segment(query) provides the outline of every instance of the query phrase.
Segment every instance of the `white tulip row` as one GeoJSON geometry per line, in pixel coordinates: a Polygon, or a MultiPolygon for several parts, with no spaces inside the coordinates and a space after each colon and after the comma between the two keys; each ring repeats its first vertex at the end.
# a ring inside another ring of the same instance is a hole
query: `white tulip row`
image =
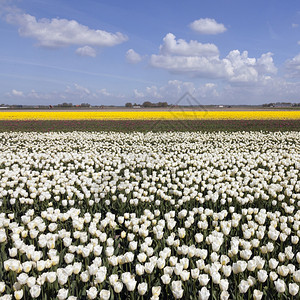
{"type": "Polygon", "coordinates": [[[223,133],[101,133],[74,132],[70,133],[0,133],[0,286],[0,299],[24,298],[57,299],[139,299],[173,299],[245,299],[277,299],[281,297],[299,297],[300,273],[300,253],[299,249],[300,227],[300,141],[298,132],[274,133],[253,132],[223,133]]]}

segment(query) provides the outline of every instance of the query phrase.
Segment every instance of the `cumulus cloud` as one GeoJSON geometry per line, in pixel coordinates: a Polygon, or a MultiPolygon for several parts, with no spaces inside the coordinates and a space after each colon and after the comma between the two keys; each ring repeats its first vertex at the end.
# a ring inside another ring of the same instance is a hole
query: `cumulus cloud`
{"type": "Polygon", "coordinates": [[[195,57],[188,56],[152,55],[151,58],[151,65],[157,68],[165,69],[173,73],[185,73],[189,75],[200,77],[213,78],[221,78],[225,77],[229,75],[225,63],[224,63],[218,59],[214,59],[212,60],[206,57],[202,56],[193,56],[195,57]]]}
{"type": "Polygon", "coordinates": [[[173,80],[168,81],[167,83],[159,86],[150,86],[143,89],[134,90],[134,97],[140,104],[144,101],[151,101],[155,102],[162,101],[166,101],[170,104],[193,105],[218,104],[261,104],[271,102],[285,101],[292,102],[300,102],[300,86],[299,82],[290,82],[282,78],[266,76],[253,85],[245,85],[228,83],[228,84],[212,82],[201,83],[189,81],[173,80]],[[185,98],[180,99],[187,93],[193,96],[187,102],[185,98]],[[153,91],[159,95],[159,97],[155,97],[153,91]]]}
{"type": "Polygon", "coordinates": [[[258,70],[262,73],[276,74],[277,73],[277,69],[274,64],[272,56],[273,56],[273,53],[269,52],[268,53],[262,54],[260,58],[257,61],[257,66],[258,70]]]}
{"type": "Polygon", "coordinates": [[[168,33],[163,39],[163,43],[160,47],[160,53],[163,55],[167,55],[190,56],[203,56],[214,57],[219,55],[219,51],[217,47],[213,44],[208,43],[204,44],[194,40],[187,42],[183,39],[176,40],[176,36],[172,33],[168,33]]]}
{"type": "Polygon", "coordinates": [[[9,14],[5,17],[8,23],[19,25],[19,32],[20,36],[25,37],[32,38],[38,41],[38,46],[52,48],[58,48],[73,45],[85,45],[103,47],[111,47],[126,41],[129,38],[121,33],[112,33],[98,29],[97,30],[91,29],[87,26],[81,24],[74,20],[61,19],[57,18],[49,19],[44,18],[37,20],[34,16],[27,14],[9,14]]]}
{"type": "Polygon", "coordinates": [[[197,20],[196,20],[190,24],[190,28],[197,32],[201,34],[217,34],[225,32],[227,30],[225,26],[223,24],[219,23],[217,23],[215,19],[205,18],[201,18],[197,20]]]}
{"type": "Polygon", "coordinates": [[[286,76],[292,78],[296,78],[300,77],[300,53],[294,57],[293,58],[286,61],[285,64],[286,76]]]}
{"type": "Polygon", "coordinates": [[[272,56],[273,54],[270,52],[263,54],[257,59],[248,57],[248,52],[244,50],[241,54],[239,50],[231,50],[225,59],[220,60],[227,63],[229,77],[228,75],[226,79],[231,82],[240,82],[247,83],[256,82],[266,77],[271,74],[277,74],[277,69],[274,64],[272,56]]]}
{"type": "Polygon", "coordinates": [[[160,48],[159,54],[153,54],[150,59],[150,63],[153,67],[165,69],[172,73],[183,73],[194,77],[211,78],[218,78],[227,80],[231,82],[254,82],[267,74],[274,74],[278,71],[273,62],[272,53],[265,53],[258,59],[248,57],[248,52],[244,50],[241,54],[239,50],[232,50],[225,58],[221,59],[219,55],[219,49],[213,44],[202,44],[196,41],[187,42],[181,39],[177,41],[175,36],[170,33],[166,35],[160,48]]]}
{"type": "Polygon", "coordinates": [[[126,59],[128,63],[134,64],[139,63],[142,59],[141,55],[136,52],[132,49],[129,49],[126,53],[126,59]]]}
{"type": "Polygon", "coordinates": [[[89,46],[83,46],[85,47],[81,47],[76,50],[76,54],[80,55],[78,56],[83,56],[96,57],[96,50],[93,48],[89,46]]]}

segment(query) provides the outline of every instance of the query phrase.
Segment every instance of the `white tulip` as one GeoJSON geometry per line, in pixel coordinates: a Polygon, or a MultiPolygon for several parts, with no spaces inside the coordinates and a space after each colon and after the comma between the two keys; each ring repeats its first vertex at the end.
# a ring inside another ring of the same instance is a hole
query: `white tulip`
{"type": "Polygon", "coordinates": [[[148,256],[144,253],[139,253],[137,256],[137,258],[140,263],[144,263],[146,261],[147,257],[148,256]]]}
{"type": "Polygon", "coordinates": [[[253,299],[256,300],[261,300],[263,296],[263,292],[259,290],[255,289],[253,292],[253,299]]]}
{"type": "Polygon", "coordinates": [[[80,278],[82,282],[87,282],[88,281],[90,276],[89,277],[89,272],[87,271],[85,271],[80,274],[80,278]]]}
{"type": "Polygon", "coordinates": [[[91,288],[86,291],[86,292],[88,299],[95,299],[97,296],[98,292],[96,287],[91,287],[91,288]]]}
{"type": "Polygon", "coordinates": [[[155,265],[154,263],[148,262],[149,263],[145,263],[145,272],[149,274],[151,274],[153,272],[155,265]]]}
{"type": "Polygon", "coordinates": [[[28,277],[27,282],[26,282],[28,287],[30,288],[36,284],[36,278],[32,276],[33,277],[28,277]]]}
{"type": "Polygon", "coordinates": [[[30,291],[30,294],[32,298],[36,298],[39,297],[40,293],[41,293],[41,289],[40,285],[35,285],[31,287],[29,291],[30,291]]]}
{"type": "Polygon", "coordinates": [[[264,270],[259,270],[257,274],[258,276],[258,280],[261,282],[265,282],[267,280],[268,276],[267,272],[264,270]]]}
{"type": "Polygon", "coordinates": [[[123,287],[123,283],[119,281],[115,283],[113,287],[114,288],[114,292],[118,294],[119,293],[122,291],[123,287]]]}
{"type": "Polygon", "coordinates": [[[22,273],[17,277],[17,281],[18,281],[20,285],[24,285],[26,284],[29,277],[26,273],[22,273]]]}
{"type": "Polygon", "coordinates": [[[15,299],[20,300],[18,299],[22,299],[24,294],[23,290],[16,290],[15,292],[14,290],[14,295],[15,299]]]}
{"type": "Polygon", "coordinates": [[[274,284],[276,289],[278,293],[284,293],[286,289],[286,285],[284,281],[280,279],[276,279],[278,280],[274,281],[274,284]]]}
{"type": "Polygon", "coordinates": [[[277,259],[271,258],[269,261],[269,267],[272,269],[276,269],[279,263],[279,261],[275,260],[277,259]]]}
{"type": "Polygon", "coordinates": [[[6,287],[5,282],[1,281],[3,282],[0,282],[0,293],[4,293],[6,287]]]}
{"type": "Polygon", "coordinates": [[[243,280],[241,280],[240,284],[238,286],[240,293],[246,293],[248,290],[250,286],[248,282],[249,281],[243,280]]]}
{"type": "Polygon", "coordinates": [[[293,296],[297,295],[299,291],[299,285],[295,283],[289,283],[288,287],[289,289],[289,293],[293,296]]]}
{"type": "Polygon", "coordinates": [[[227,292],[229,291],[225,291],[223,290],[220,295],[220,300],[228,300],[230,296],[231,295],[227,292]]]}
{"type": "Polygon", "coordinates": [[[148,284],[144,282],[143,283],[139,283],[138,286],[138,291],[139,295],[144,296],[148,289],[148,284]]]}
{"type": "Polygon", "coordinates": [[[295,271],[293,275],[293,279],[296,280],[294,281],[299,283],[300,281],[300,270],[296,270],[298,271],[295,271]]]}
{"type": "Polygon", "coordinates": [[[226,279],[221,279],[219,283],[219,286],[222,291],[227,291],[229,286],[229,281],[226,279]]]}
{"type": "Polygon", "coordinates": [[[132,290],[133,292],[136,286],[137,281],[135,279],[131,279],[126,283],[125,283],[127,290],[131,292],[132,290]]]}
{"type": "Polygon", "coordinates": [[[110,291],[108,290],[102,289],[99,294],[101,300],[106,300],[110,299],[110,291]]]}
{"type": "Polygon", "coordinates": [[[155,297],[159,297],[159,296],[161,292],[161,287],[159,286],[153,286],[151,290],[152,291],[152,295],[155,297]]]}
{"type": "Polygon", "coordinates": [[[198,293],[198,299],[201,300],[208,300],[210,296],[210,292],[209,291],[206,287],[202,287],[200,291],[198,293]]]}
{"type": "Polygon", "coordinates": [[[82,263],[80,262],[74,262],[73,267],[73,273],[75,274],[79,274],[79,272],[80,272],[82,267],[82,263]]]}
{"type": "Polygon", "coordinates": [[[58,291],[57,298],[60,300],[62,300],[67,299],[68,295],[68,290],[66,289],[61,289],[58,291]]]}
{"type": "Polygon", "coordinates": [[[167,285],[168,284],[170,283],[171,279],[170,275],[169,274],[165,274],[161,276],[161,279],[163,283],[167,285]]]}
{"type": "Polygon", "coordinates": [[[171,290],[173,295],[175,299],[181,299],[183,296],[184,289],[183,291],[182,287],[182,283],[179,279],[179,281],[173,281],[171,284],[171,290]]]}
{"type": "Polygon", "coordinates": [[[201,286],[206,286],[208,283],[210,279],[208,275],[206,274],[200,274],[198,278],[199,282],[201,286]]]}

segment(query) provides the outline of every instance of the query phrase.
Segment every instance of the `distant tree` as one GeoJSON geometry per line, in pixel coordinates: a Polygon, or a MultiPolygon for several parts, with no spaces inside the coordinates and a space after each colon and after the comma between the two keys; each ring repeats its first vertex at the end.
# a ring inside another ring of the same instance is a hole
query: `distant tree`
{"type": "Polygon", "coordinates": [[[274,107],[275,105],[275,103],[267,103],[262,105],[264,107],[274,107]]]}
{"type": "Polygon", "coordinates": [[[159,107],[167,107],[168,105],[168,103],[166,102],[158,102],[157,105],[159,107]]]}
{"type": "Polygon", "coordinates": [[[88,103],[81,103],[81,105],[79,106],[84,107],[88,107],[92,106],[88,103]]]}
{"type": "Polygon", "coordinates": [[[71,107],[74,105],[71,103],[67,103],[65,102],[61,104],[58,104],[59,107],[71,107]]]}
{"type": "Polygon", "coordinates": [[[144,102],[142,106],[145,107],[151,107],[154,105],[149,101],[145,101],[147,102],[144,102]]]}
{"type": "Polygon", "coordinates": [[[129,108],[133,107],[132,103],[129,103],[129,102],[125,104],[125,107],[129,108]]]}

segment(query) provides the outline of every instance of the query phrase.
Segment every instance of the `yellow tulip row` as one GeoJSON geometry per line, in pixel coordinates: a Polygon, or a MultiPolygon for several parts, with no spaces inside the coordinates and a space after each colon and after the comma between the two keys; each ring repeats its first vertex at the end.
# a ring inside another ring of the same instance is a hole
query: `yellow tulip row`
{"type": "Polygon", "coordinates": [[[111,111],[107,112],[89,111],[91,112],[73,111],[60,112],[54,111],[49,111],[7,112],[0,112],[0,120],[92,120],[151,120],[180,120],[184,119],[189,120],[266,120],[271,119],[275,120],[282,119],[286,120],[293,119],[300,119],[300,111],[154,111],[133,111],[119,111],[115,112],[111,111]]]}

